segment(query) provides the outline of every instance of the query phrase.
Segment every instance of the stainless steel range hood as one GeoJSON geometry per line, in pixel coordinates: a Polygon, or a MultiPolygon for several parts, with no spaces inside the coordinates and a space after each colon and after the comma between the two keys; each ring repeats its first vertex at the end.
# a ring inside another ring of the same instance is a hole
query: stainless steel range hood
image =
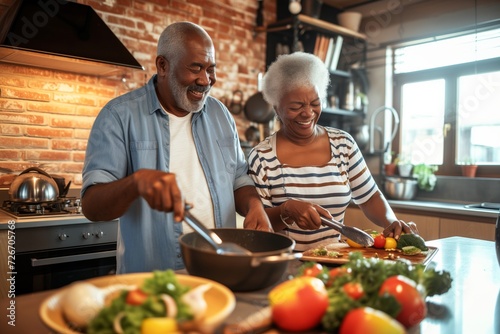
{"type": "Polygon", "coordinates": [[[90,6],[62,0],[17,0],[0,19],[0,62],[5,62],[72,72],[100,76],[122,75],[131,70],[145,70],[90,6]]]}

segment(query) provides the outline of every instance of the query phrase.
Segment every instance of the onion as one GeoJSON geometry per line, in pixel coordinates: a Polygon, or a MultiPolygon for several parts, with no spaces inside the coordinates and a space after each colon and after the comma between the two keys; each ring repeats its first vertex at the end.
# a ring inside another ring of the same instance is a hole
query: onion
{"type": "Polygon", "coordinates": [[[166,311],[166,317],[173,318],[175,318],[177,316],[178,310],[177,305],[175,301],[170,295],[166,294],[161,294],[160,296],[164,303],[165,303],[166,311]]]}
{"type": "Polygon", "coordinates": [[[203,284],[196,287],[184,294],[181,298],[182,301],[189,306],[192,311],[194,316],[194,320],[200,319],[205,313],[208,306],[206,301],[204,298],[204,293],[211,288],[212,284],[208,283],[207,284],[203,284]]]}
{"type": "Polygon", "coordinates": [[[67,287],[61,298],[60,304],[64,315],[67,321],[73,325],[84,329],[89,323],[99,312],[105,305],[105,299],[108,294],[118,290],[131,289],[135,287],[121,284],[112,285],[102,289],[97,287],[92,284],[84,282],[75,282],[67,287]]]}

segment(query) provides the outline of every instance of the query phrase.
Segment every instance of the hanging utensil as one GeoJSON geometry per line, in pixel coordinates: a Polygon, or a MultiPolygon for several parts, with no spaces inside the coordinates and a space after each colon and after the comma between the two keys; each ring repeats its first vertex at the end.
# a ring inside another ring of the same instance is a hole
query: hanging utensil
{"type": "Polygon", "coordinates": [[[373,245],[374,241],[373,237],[369,234],[355,227],[347,226],[342,224],[335,220],[326,218],[321,216],[321,219],[324,225],[328,226],[338,231],[347,238],[365,247],[369,247],[373,245]]]}
{"type": "Polygon", "coordinates": [[[252,254],[250,251],[240,246],[235,243],[229,242],[225,242],[213,231],[204,226],[202,223],[189,212],[190,206],[186,206],[185,217],[185,222],[206,240],[215,249],[217,254],[243,255],[247,255],[251,256],[252,254]]]}
{"type": "Polygon", "coordinates": [[[240,90],[234,90],[232,98],[230,104],[228,108],[231,113],[237,115],[235,114],[240,114],[243,110],[243,92],[240,90]]]}

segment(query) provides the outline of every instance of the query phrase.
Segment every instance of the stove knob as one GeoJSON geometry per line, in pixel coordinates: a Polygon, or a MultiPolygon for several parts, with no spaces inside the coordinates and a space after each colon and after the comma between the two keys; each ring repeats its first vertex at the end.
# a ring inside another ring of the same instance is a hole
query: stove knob
{"type": "Polygon", "coordinates": [[[100,238],[104,236],[104,232],[102,231],[100,231],[95,234],[97,238],[100,238]]]}
{"type": "Polygon", "coordinates": [[[66,240],[68,237],[68,235],[64,233],[60,234],[59,235],[59,239],[62,240],[66,240]]]}
{"type": "Polygon", "coordinates": [[[91,233],[89,232],[83,232],[82,235],[83,239],[88,239],[91,235],[91,233]]]}

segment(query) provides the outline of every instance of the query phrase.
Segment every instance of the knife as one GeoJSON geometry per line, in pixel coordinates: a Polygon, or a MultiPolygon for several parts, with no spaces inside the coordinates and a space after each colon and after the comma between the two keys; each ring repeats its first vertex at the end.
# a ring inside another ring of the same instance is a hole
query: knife
{"type": "Polygon", "coordinates": [[[369,247],[373,245],[374,241],[373,237],[369,234],[358,228],[350,226],[347,226],[333,219],[329,219],[325,217],[321,216],[321,221],[322,219],[323,224],[336,230],[349,239],[365,247],[369,247]]]}

